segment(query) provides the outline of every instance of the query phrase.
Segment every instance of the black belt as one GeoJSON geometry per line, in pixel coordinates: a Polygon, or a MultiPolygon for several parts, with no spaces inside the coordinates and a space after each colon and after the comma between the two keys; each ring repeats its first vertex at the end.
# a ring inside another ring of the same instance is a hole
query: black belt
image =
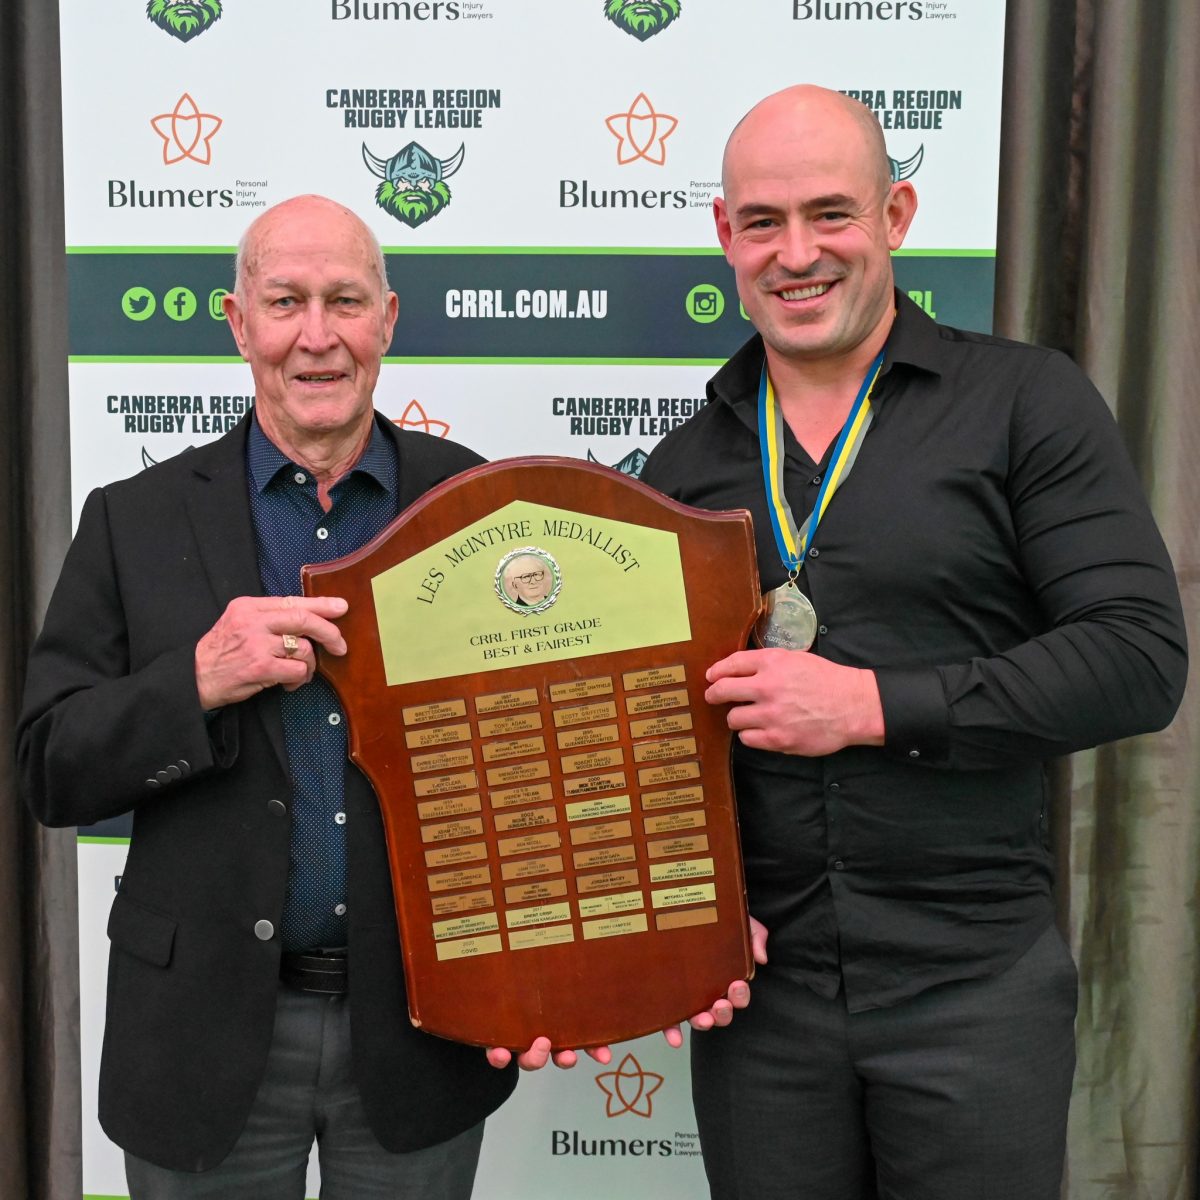
{"type": "Polygon", "coordinates": [[[346,947],[312,950],[301,953],[283,953],[280,962],[280,980],[292,988],[305,992],[328,995],[342,995],[348,992],[348,961],[346,947]]]}

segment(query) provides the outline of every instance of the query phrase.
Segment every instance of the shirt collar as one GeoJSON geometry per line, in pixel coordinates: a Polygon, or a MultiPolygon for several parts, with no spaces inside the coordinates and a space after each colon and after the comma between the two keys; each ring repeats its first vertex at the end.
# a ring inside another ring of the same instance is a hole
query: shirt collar
{"type": "MultiPolygon", "coordinates": [[[[893,366],[900,363],[934,374],[941,374],[941,336],[937,324],[904,293],[896,288],[896,316],[887,340],[881,379],[887,376],[893,366]]],[[[756,410],[758,387],[764,356],[764,350],[761,335],[756,334],[741,347],[715,375],[709,385],[710,399],[722,399],[736,408],[747,405],[756,410]]]]}
{"type": "MultiPolygon", "coordinates": [[[[306,470],[290,460],[268,437],[262,429],[255,414],[251,420],[247,443],[247,467],[253,487],[260,494],[285,470],[306,470]]],[[[395,446],[380,426],[376,415],[368,442],[361,456],[343,479],[359,472],[368,475],[390,494],[396,492],[398,475],[395,446]]]]}

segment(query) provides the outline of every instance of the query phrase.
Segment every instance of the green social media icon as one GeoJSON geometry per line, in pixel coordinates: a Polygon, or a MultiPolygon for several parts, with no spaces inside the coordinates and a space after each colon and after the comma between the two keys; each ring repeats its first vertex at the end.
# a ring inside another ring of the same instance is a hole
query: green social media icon
{"type": "Polygon", "coordinates": [[[224,321],[226,318],[223,307],[223,298],[229,293],[228,289],[218,288],[211,291],[208,300],[209,315],[213,320],[224,321]]]}
{"type": "Polygon", "coordinates": [[[685,299],[685,308],[688,316],[698,323],[707,324],[716,321],[723,314],[725,305],[724,297],[720,289],[713,285],[703,284],[692,288],[685,299]]]}
{"type": "Polygon", "coordinates": [[[129,319],[135,321],[143,321],[152,316],[156,309],[156,302],[153,293],[141,286],[134,286],[125,291],[122,298],[121,307],[123,314],[129,319]]]}
{"type": "Polygon", "coordinates": [[[170,289],[165,293],[163,301],[163,311],[171,319],[175,321],[186,321],[194,315],[197,307],[196,295],[189,289],[182,287],[175,287],[170,289]]]}

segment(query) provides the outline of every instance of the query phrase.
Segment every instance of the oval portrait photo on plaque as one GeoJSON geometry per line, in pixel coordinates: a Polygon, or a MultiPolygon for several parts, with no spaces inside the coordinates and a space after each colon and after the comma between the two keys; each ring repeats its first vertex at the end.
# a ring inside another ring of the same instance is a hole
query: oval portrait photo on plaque
{"type": "Polygon", "coordinates": [[[494,590],[505,607],[522,616],[536,615],[549,609],[556,601],[562,588],[562,574],[556,559],[545,550],[535,546],[526,546],[506,554],[499,562],[494,576],[494,590]]]}

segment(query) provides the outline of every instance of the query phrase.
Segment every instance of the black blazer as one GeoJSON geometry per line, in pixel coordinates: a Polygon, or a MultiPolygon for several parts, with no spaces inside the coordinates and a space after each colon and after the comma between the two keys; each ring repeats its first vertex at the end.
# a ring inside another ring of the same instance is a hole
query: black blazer
{"type": "MultiPolygon", "coordinates": [[[[135,1155],[168,1168],[199,1171],[221,1162],[241,1132],[263,1072],[272,1033],[280,957],[279,931],[288,873],[291,790],[276,688],[204,720],[194,682],[194,646],[235,596],[262,595],[245,473],[246,420],[226,436],[89,495],[31,659],[17,755],[25,799],[39,819],[51,825],[86,824],[134,810],[128,860],[108,924],[111,949],[98,1117],[108,1136],[135,1155]],[[277,932],[263,941],[254,930],[264,920],[277,932]]],[[[355,1075],[372,1129],[386,1149],[403,1152],[443,1141],[478,1122],[511,1094],[517,1072],[489,1067],[482,1051],[417,1032],[408,1021],[402,965],[381,818],[373,790],[350,763],[346,780],[351,1022],[355,1075]]],[[[464,447],[382,422],[399,449],[400,506],[407,506],[438,482],[482,460],[464,447]]]]}

